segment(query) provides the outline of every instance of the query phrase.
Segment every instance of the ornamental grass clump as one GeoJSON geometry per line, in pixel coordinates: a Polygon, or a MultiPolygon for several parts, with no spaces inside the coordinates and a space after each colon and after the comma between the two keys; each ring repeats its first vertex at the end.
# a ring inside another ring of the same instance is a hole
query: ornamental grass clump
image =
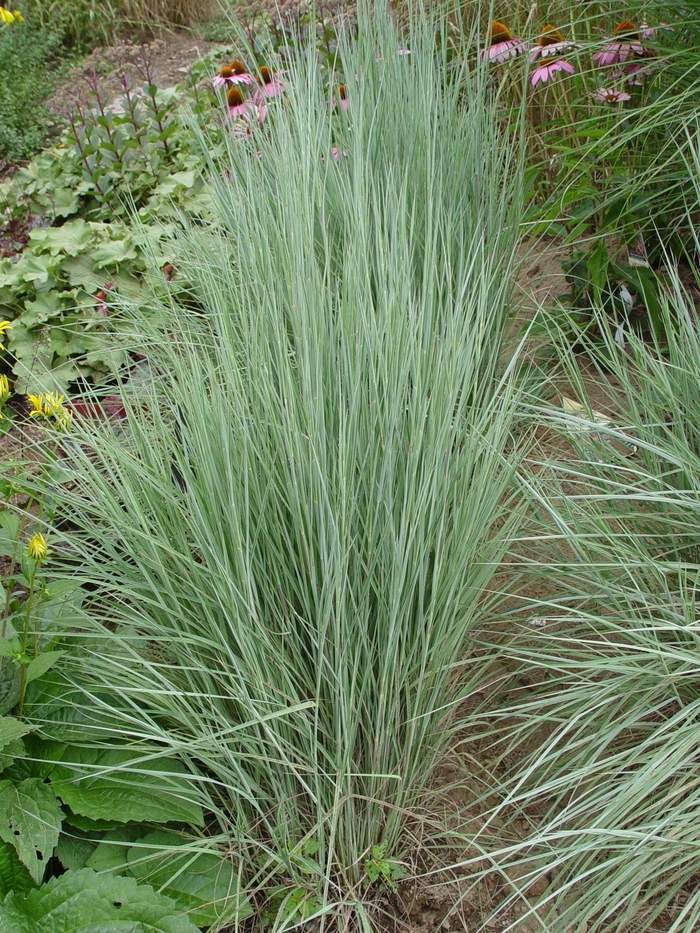
{"type": "Polygon", "coordinates": [[[184,759],[210,812],[209,827],[241,862],[241,874],[258,890],[259,904],[279,919],[360,902],[373,878],[365,873],[372,851],[382,852],[382,872],[400,876],[407,828],[454,727],[473,625],[497,612],[498,597],[486,593],[519,519],[512,486],[513,381],[499,371],[499,351],[507,317],[521,202],[518,146],[499,136],[482,77],[433,60],[430,25],[415,25],[406,57],[387,15],[362,15],[359,39],[342,47],[346,72],[354,75],[351,123],[332,115],[314,47],[306,48],[284,76],[287,100],[254,143],[229,138],[228,171],[211,175],[213,222],[187,228],[177,241],[177,270],[192,283],[186,302],[131,312],[152,381],[141,378],[136,402],[125,387],[129,428],[76,422],[71,459],[81,481],[62,490],[56,509],[73,527],[51,537],[55,563],[65,534],[70,574],[91,586],[84,624],[91,646],[76,663],[75,679],[90,704],[107,691],[121,697],[102,736],[161,743],[164,754],[184,759]],[[264,906],[274,876],[287,894],[264,906]]]}
{"type": "MultiPolygon", "coordinates": [[[[522,814],[530,826],[519,842],[492,857],[508,877],[519,879],[511,901],[526,893],[533,916],[551,933],[587,928],[590,933],[665,930],[692,933],[700,927],[700,891],[697,885],[698,827],[700,823],[700,730],[700,622],[697,608],[700,571],[700,341],[697,312],[677,273],[670,272],[661,300],[664,341],[651,346],[632,332],[624,350],[609,335],[597,381],[609,391],[610,427],[594,420],[567,333],[556,340],[572,389],[587,408],[577,416],[540,408],[532,414],[572,439],[576,459],[543,461],[531,483],[534,511],[543,520],[532,527],[528,569],[545,597],[522,602],[519,625],[512,625],[500,648],[503,668],[513,670],[511,698],[498,713],[488,710],[488,731],[497,734],[508,728],[502,759],[511,765],[496,812],[511,829],[522,814]]],[[[577,339],[596,356],[595,342],[581,330],[577,339]]]]}

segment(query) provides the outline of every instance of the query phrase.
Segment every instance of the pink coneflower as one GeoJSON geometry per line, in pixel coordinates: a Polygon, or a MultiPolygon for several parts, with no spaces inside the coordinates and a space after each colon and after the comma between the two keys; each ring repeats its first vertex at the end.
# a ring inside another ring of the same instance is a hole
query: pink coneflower
{"type": "Polygon", "coordinates": [[[544,29],[536,44],[530,51],[530,59],[532,63],[540,59],[558,55],[563,52],[575,49],[578,46],[574,43],[564,40],[562,33],[549,24],[544,29]]]}
{"type": "Polygon", "coordinates": [[[615,29],[615,39],[608,39],[608,44],[601,50],[592,55],[593,64],[597,67],[604,67],[625,62],[631,57],[645,57],[654,53],[647,50],[641,42],[639,34],[635,25],[629,21],[622,21],[615,29]]]}
{"type": "Polygon", "coordinates": [[[574,74],[575,70],[574,66],[567,61],[560,59],[540,64],[535,70],[531,78],[531,83],[534,88],[539,83],[545,84],[549,81],[553,81],[557,73],[561,71],[565,72],[569,74],[574,74]]]}
{"type": "Polygon", "coordinates": [[[627,92],[623,92],[613,88],[602,88],[593,94],[594,98],[602,102],[611,103],[623,102],[631,99],[631,95],[627,92]]]}
{"type": "Polygon", "coordinates": [[[227,116],[224,122],[228,122],[231,120],[236,120],[242,117],[248,116],[251,110],[257,111],[257,107],[253,101],[245,99],[243,94],[238,87],[234,86],[228,89],[227,97],[227,101],[229,109],[227,116]]]}
{"type": "Polygon", "coordinates": [[[653,68],[641,62],[632,62],[624,65],[610,76],[612,80],[625,79],[627,83],[636,86],[642,86],[644,82],[644,78],[653,75],[653,68]]]}
{"type": "Polygon", "coordinates": [[[338,89],[338,99],[334,98],[332,104],[333,110],[337,105],[339,100],[340,105],[344,112],[347,112],[348,110],[349,103],[347,99],[347,88],[345,84],[341,84],[338,89]]]}
{"type": "Polygon", "coordinates": [[[284,94],[284,87],[279,80],[278,74],[274,74],[265,66],[261,66],[259,70],[259,86],[254,95],[253,99],[257,105],[265,102],[265,98],[272,98],[284,94]]]}
{"type": "Polygon", "coordinates": [[[493,21],[490,30],[490,47],[480,50],[480,59],[494,60],[498,63],[503,63],[509,59],[516,56],[524,50],[525,46],[524,40],[512,36],[507,26],[499,21],[493,21]]]}
{"type": "Polygon", "coordinates": [[[662,22],[660,22],[657,28],[651,27],[647,23],[642,23],[639,30],[642,38],[653,40],[656,36],[657,29],[663,32],[674,32],[673,28],[662,22]]]}
{"type": "Polygon", "coordinates": [[[235,84],[249,85],[253,85],[253,78],[248,72],[242,61],[235,59],[228,65],[223,67],[213,81],[214,87],[219,88],[228,85],[237,85],[235,84]]]}

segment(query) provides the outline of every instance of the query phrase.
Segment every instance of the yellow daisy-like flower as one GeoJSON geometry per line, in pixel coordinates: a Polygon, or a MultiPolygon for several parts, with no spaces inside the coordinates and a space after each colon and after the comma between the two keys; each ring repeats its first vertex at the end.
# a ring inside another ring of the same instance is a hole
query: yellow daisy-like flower
{"type": "Polygon", "coordinates": [[[16,10],[11,12],[16,22],[20,23],[24,22],[24,18],[21,13],[20,11],[16,10]]]}
{"type": "Polygon", "coordinates": [[[27,397],[33,408],[30,412],[30,417],[42,417],[47,414],[44,410],[43,399],[42,395],[35,395],[29,394],[27,397]]]}
{"type": "MultiPolygon", "coordinates": [[[[4,375],[0,375],[0,408],[2,408],[9,397],[10,393],[10,389],[7,376],[3,374],[4,375]]],[[[0,421],[4,417],[0,410],[0,421]]]]}
{"type": "Polygon", "coordinates": [[[4,345],[3,341],[5,337],[7,332],[12,326],[10,322],[6,321],[0,321],[0,350],[4,350],[4,345]]]}
{"type": "Polygon", "coordinates": [[[58,426],[65,428],[69,427],[72,421],[72,413],[64,407],[65,395],[60,395],[56,392],[49,392],[44,395],[44,410],[47,416],[53,417],[58,426]]]}
{"type": "Polygon", "coordinates": [[[28,546],[28,552],[30,557],[35,561],[40,562],[44,560],[47,554],[47,544],[43,535],[39,531],[30,539],[28,546]]]}
{"type": "Polygon", "coordinates": [[[35,395],[29,394],[27,397],[33,407],[30,413],[30,417],[37,417],[49,420],[53,419],[57,428],[61,429],[65,429],[69,428],[72,422],[72,413],[64,407],[65,397],[57,392],[47,392],[49,393],[35,395]]]}
{"type": "Polygon", "coordinates": [[[9,24],[15,21],[15,16],[8,10],[3,7],[0,7],[0,19],[4,24],[9,24]]]}

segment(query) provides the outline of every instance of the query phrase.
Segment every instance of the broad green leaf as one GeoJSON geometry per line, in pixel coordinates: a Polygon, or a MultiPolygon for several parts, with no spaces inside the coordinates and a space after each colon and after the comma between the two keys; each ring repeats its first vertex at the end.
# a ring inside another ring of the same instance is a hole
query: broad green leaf
{"type": "Polygon", "coordinates": [[[20,517],[15,512],[3,508],[0,512],[0,556],[6,556],[11,557],[16,550],[16,543],[19,535],[20,517]]]}
{"type": "Polygon", "coordinates": [[[0,714],[4,715],[15,707],[19,699],[20,691],[20,678],[19,667],[10,657],[0,657],[0,714]]]}
{"type": "Polygon", "coordinates": [[[174,902],[147,885],[140,885],[132,878],[95,873],[92,869],[86,868],[78,871],[69,871],[22,898],[12,891],[0,907],[0,929],[5,933],[198,933],[197,927],[186,917],[182,916],[174,902]]]}
{"type": "Polygon", "coordinates": [[[75,834],[62,832],[55,851],[55,855],[66,869],[77,871],[85,867],[97,847],[97,842],[75,834]]]}
{"type": "Polygon", "coordinates": [[[203,825],[202,808],[192,800],[193,794],[191,784],[187,779],[188,772],[182,763],[172,758],[160,758],[142,762],[143,753],[125,749],[102,749],[72,747],[63,755],[66,763],[57,766],[52,773],[52,782],[57,795],[76,813],[96,819],[115,819],[124,822],[184,822],[203,825]]]}
{"type": "Polygon", "coordinates": [[[15,269],[18,275],[20,275],[22,280],[28,282],[48,282],[51,268],[56,264],[57,260],[49,254],[37,255],[30,251],[26,251],[20,258],[16,264],[15,269]]]}
{"type": "Polygon", "coordinates": [[[27,894],[35,886],[31,876],[19,859],[13,846],[3,841],[0,844],[0,903],[12,889],[19,895],[27,894]]]}
{"type": "Polygon", "coordinates": [[[68,807],[64,807],[65,815],[64,823],[68,824],[72,827],[88,833],[98,833],[111,831],[124,826],[116,820],[94,820],[78,814],[74,814],[68,807]]]}
{"type": "MultiPolygon", "coordinates": [[[[17,759],[26,759],[27,753],[24,742],[20,739],[16,739],[11,741],[0,750],[0,771],[5,772],[14,767],[17,763],[17,759]]],[[[9,773],[5,773],[4,777],[10,777],[9,773]]],[[[28,774],[22,776],[38,776],[28,774]]]]}
{"type": "MultiPolygon", "coordinates": [[[[25,717],[29,722],[41,723],[44,735],[56,741],[65,743],[85,741],[91,736],[104,729],[111,721],[106,713],[88,705],[83,694],[68,682],[59,671],[54,671],[29,685],[25,696],[24,709],[25,717]]],[[[113,698],[103,697],[107,703],[114,703],[113,698]]]]}
{"type": "Polygon", "coordinates": [[[12,658],[17,653],[18,647],[8,638],[0,637],[0,658],[12,658]]]}
{"type": "Polygon", "coordinates": [[[53,212],[56,217],[65,217],[76,212],[79,206],[79,200],[75,190],[67,187],[58,187],[52,190],[52,199],[51,204],[53,212]]]}
{"type": "Polygon", "coordinates": [[[52,788],[38,778],[28,778],[15,786],[11,781],[0,781],[0,837],[15,847],[22,862],[26,865],[35,881],[40,883],[45,871],[46,865],[58,841],[63,814],[52,788]]]}
{"type": "Polygon", "coordinates": [[[2,717],[0,720],[0,750],[14,740],[19,738],[32,731],[33,727],[14,718],[10,717],[2,717]]]}
{"type": "Polygon", "coordinates": [[[65,750],[66,744],[42,738],[33,732],[24,739],[28,757],[32,763],[33,772],[31,776],[40,777],[42,780],[47,777],[65,750]]]}
{"type": "Polygon", "coordinates": [[[128,867],[128,853],[131,846],[136,840],[140,840],[144,833],[142,824],[122,825],[114,830],[105,833],[95,851],[86,864],[97,871],[111,871],[121,873],[125,873],[128,867]]]}
{"type": "Polygon", "coordinates": [[[52,582],[45,590],[40,603],[37,609],[41,618],[41,627],[42,631],[55,627],[63,629],[68,629],[76,624],[79,610],[85,596],[85,592],[80,584],[71,580],[60,580],[52,582]]]}
{"type": "Polygon", "coordinates": [[[30,248],[34,247],[39,252],[47,251],[54,256],[63,253],[69,256],[76,256],[83,250],[93,235],[92,231],[84,219],[77,219],[59,226],[33,230],[30,234],[30,248]]]}
{"type": "Polygon", "coordinates": [[[28,684],[38,679],[50,669],[65,653],[64,651],[47,651],[32,659],[27,667],[25,677],[25,683],[28,684]]]}
{"type": "Polygon", "coordinates": [[[128,851],[129,870],[136,878],[146,881],[170,897],[183,909],[198,926],[209,926],[222,918],[224,912],[236,911],[239,919],[250,916],[252,911],[246,897],[239,894],[237,878],[230,861],[219,855],[199,851],[179,835],[158,830],[151,833],[136,842],[128,851]]]}
{"type": "Polygon", "coordinates": [[[68,276],[68,280],[73,287],[79,286],[84,288],[91,293],[99,289],[102,281],[101,277],[94,272],[94,263],[90,255],[83,254],[73,259],[66,260],[63,265],[63,273],[68,276]]]}
{"type": "Polygon", "coordinates": [[[91,250],[91,256],[97,268],[120,263],[128,260],[132,260],[136,258],[137,253],[131,237],[128,236],[122,239],[110,240],[97,245],[91,250]]]}
{"type": "Polygon", "coordinates": [[[45,323],[59,314],[65,304],[62,300],[62,293],[55,289],[39,294],[35,301],[25,301],[25,310],[21,317],[23,324],[28,327],[34,327],[45,323]]]}

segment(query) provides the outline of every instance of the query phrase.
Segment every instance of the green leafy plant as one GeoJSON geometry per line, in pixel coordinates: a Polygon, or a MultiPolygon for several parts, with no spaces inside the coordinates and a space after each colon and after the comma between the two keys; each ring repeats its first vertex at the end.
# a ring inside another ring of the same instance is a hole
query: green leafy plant
{"type": "Polygon", "coordinates": [[[387,857],[387,850],[385,844],[372,845],[370,856],[365,862],[365,870],[369,884],[381,883],[391,890],[396,890],[397,882],[403,878],[406,872],[405,866],[395,859],[387,857]]]}
{"type": "MultiPolygon", "coordinates": [[[[141,97],[132,91],[124,74],[123,114],[108,110],[94,83],[91,102],[71,116],[72,130],[62,146],[43,153],[1,188],[7,215],[18,221],[34,219],[21,255],[0,259],[0,309],[13,324],[8,336],[16,391],[26,392],[39,382],[64,392],[69,385],[86,381],[97,384],[111,378],[129,360],[124,342],[118,340],[118,295],[147,302],[149,294],[177,290],[183,283],[169,284],[175,272],[169,238],[183,211],[204,222],[211,219],[211,200],[201,178],[201,165],[192,128],[187,124],[183,109],[189,106],[205,125],[219,120],[216,101],[209,91],[197,87],[198,76],[211,71],[211,59],[201,64],[191,83],[163,95],[152,82],[151,62],[147,57],[141,64],[146,86],[141,97]]],[[[222,143],[212,140],[212,153],[222,143]]]]}

